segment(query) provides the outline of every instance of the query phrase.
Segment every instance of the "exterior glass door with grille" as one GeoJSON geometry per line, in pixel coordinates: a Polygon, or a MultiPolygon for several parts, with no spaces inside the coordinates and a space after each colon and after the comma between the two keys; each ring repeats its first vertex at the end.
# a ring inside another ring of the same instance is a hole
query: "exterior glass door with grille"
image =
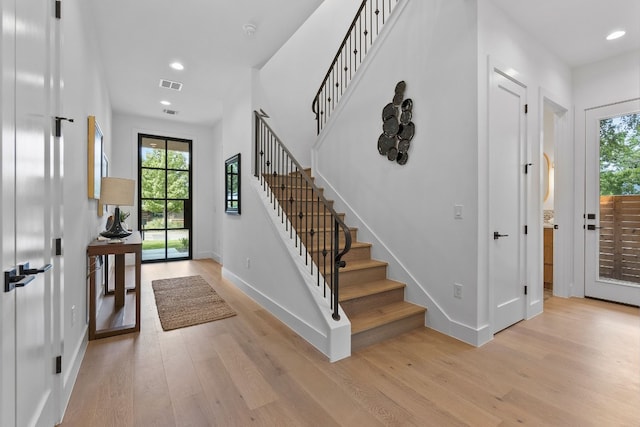
{"type": "Polygon", "coordinates": [[[585,296],[640,306],[640,100],[634,100],[586,111],[586,189],[585,232],[585,296]]]}
{"type": "Polygon", "coordinates": [[[138,218],[143,240],[142,251],[142,262],[192,259],[191,242],[191,141],[139,134],[138,138],[139,148],[139,211],[138,218]]]}

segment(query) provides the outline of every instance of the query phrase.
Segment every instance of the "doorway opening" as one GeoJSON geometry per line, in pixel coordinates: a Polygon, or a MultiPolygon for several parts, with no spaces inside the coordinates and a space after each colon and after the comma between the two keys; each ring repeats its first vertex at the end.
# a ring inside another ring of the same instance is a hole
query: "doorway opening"
{"type": "Polygon", "coordinates": [[[543,183],[542,193],[543,197],[543,280],[544,300],[553,295],[554,271],[554,237],[555,217],[555,138],[556,131],[555,120],[555,111],[548,102],[544,102],[543,113],[543,161],[542,165],[543,183]]]}
{"type": "Polygon", "coordinates": [[[139,153],[138,164],[139,226],[142,236],[142,262],[159,262],[192,259],[192,241],[191,218],[192,194],[191,151],[192,141],[188,140],[141,134],[138,137],[139,153]]]}

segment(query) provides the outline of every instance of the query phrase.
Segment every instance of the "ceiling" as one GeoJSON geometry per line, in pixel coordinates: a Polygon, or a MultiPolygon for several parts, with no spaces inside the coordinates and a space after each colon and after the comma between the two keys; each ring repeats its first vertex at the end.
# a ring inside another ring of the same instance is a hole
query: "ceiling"
{"type": "Polygon", "coordinates": [[[601,60],[640,48],[640,0],[491,0],[508,14],[519,26],[532,35],[559,58],[572,67],[576,67],[601,60]],[[613,41],[607,41],[605,37],[613,31],[620,29],[627,30],[623,38],[613,41]]]}
{"type": "MultiPolygon", "coordinates": [[[[96,32],[113,111],[210,126],[220,119],[222,112],[222,94],[229,89],[228,81],[239,67],[261,67],[324,0],[106,0],[90,0],[94,19],[91,23],[96,32]],[[159,87],[160,78],[184,83],[183,89],[179,92],[159,87]],[[255,35],[249,37],[242,28],[248,23],[256,25],[255,35]],[[184,71],[173,70],[168,65],[177,60],[185,65],[184,71]],[[178,111],[177,115],[168,115],[162,111],[166,108],[178,111]],[[160,105],[161,100],[171,101],[171,106],[160,105]]],[[[575,67],[640,48],[640,0],[492,0],[528,32],[570,66],[575,67]],[[628,35],[611,43],[605,40],[606,35],[618,28],[626,29],[628,35]]]]}
{"type": "Polygon", "coordinates": [[[118,112],[206,125],[212,125],[220,119],[222,112],[221,94],[230,89],[228,82],[239,67],[260,67],[280,48],[324,0],[89,0],[94,18],[90,25],[96,33],[102,64],[110,95],[113,111],[118,112]],[[180,92],[160,87],[160,78],[184,83],[180,92]],[[181,62],[185,67],[183,71],[175,71],[168,65],[175,61],[181,62]],[[247,35],[243,27],[247,23],[257,27],[253,36],[247,35]],[[172,117],[162,112],[165,107],[179,112],[172,117]],[[171,102],[170,106],[160,105],[161,99],[171,102]]]}

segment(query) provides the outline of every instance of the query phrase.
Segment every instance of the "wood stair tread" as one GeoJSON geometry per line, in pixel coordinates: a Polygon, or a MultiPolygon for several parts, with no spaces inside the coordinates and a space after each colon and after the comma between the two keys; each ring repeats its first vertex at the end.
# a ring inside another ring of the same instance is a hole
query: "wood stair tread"
{"type": "Polygon", "coordinates": [[[389,264],[386,262],[373,259],[368,259],[366,260],[355,260],[347,262],[345,267],[341,268],[339,272],[345,272],[358,270],[362,270],[374,267],[386,266],[389,264]]]}
{"type": "MultiPolygon", "coordinates": [[[[372,247],[372,244],[367,242],[352,241],[351,244],[351,249],[364,248],[368,247],[372,247]]],[[[307,249],[310,253],[321,252],[326,247],[315,242],[314,246],[312,247],[307,247],[307,249]]],[[[343,243],[339,246],[340,250],[344,248],[344,243],[343,243]]],[[[325,249],[329,250],[329,248],[325,249]]]]}
{"type": "Polygon", "coordinates": [[[405,301],[401,301],[396,303],[390,304],[366,311],[350,317],[351,325],[351,331],[352,335],[367,331],[386,324],[418,314],[426,312],[425,308],[405,301]]]}
{"type": "MultiPolygon", "coordinates": [[[[317,197],[310,198],[306,198],[294,197],[293,200],[298,203],[318,203],[319,201],[317,197]]],[[[328,204],[332,204],[334,201],[330,199],[326,199],[326,200],[328,204]]],[[[289,201],[285,197],[284,201],[289,201]]]]}
{"type": "MultiPolygon", "coordinates": [[[[323,227],[312,227],[310,228],[303,228],[297,229],[299,233],[307,233],[313,230],[315,234],[316,233],[331,231],[333,231],[332,227],[327,228],[323,227]]],[[[354,231],[358,231],[358,227],[348,227],[349,230],[353,232],[354,231]]],[[[341,228],[339,228],[339,233],[343,234],[341,228]]],[[[304,222],[304,220],[301,221],[304,222]]]]}
{"type": "Polygon", "coordinates": [[[384,279],[382,280],[374,281],[361,284],[350,284],[341,286],[339,299],[341,303],[343,302],[376,294],[406,287],[407,286],[403,283],[389,279],[384,279]]]}
{"type": "MultiPolygon", "coordinates": [[[[310,189],[314,188],[307,185],[300,185],[285,183],[283,183],[285,189],[310,189]]],[[[323,190],[323,187],[315,187],[319,190],[323,190]]],[[[281,186],[277,186],[276,189],[280,189],[283,187],[281,186]]]]}

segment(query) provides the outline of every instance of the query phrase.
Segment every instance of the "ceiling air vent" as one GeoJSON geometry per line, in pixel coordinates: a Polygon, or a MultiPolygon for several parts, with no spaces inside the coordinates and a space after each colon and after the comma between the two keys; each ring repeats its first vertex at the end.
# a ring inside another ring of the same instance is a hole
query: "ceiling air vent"
{"type": "Polygon", "coordinates": [[[162,79],[161,78],[159,86],[165,88],[180,91],[182,88],[183,84],[179,82],[172,81],[164,79],[162,79]]]}
{"type": "Polygon", "coordinates": [[[169,115],[177,115],[178,113],[178,111],[169,109],[163,109],[163,112],[169,115]]]}

